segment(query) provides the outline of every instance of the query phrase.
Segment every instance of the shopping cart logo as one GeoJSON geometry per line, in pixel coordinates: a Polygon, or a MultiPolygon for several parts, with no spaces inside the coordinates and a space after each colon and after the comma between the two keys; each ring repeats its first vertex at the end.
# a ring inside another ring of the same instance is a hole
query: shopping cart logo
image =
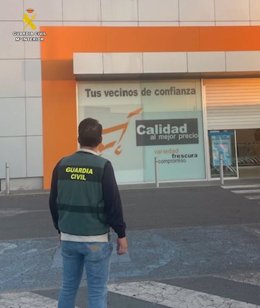
{"type": "Polygon", "coordinates": [[[125,122],[103,129],[103,137],[106,135],[113,135],[114,137],[113,133],[118,132],[119,132],[119,134],[118,138],[106,143],[102,143],[99,147],[100,154],[101,153],[105,151],[105,150],[114,149],[114,153],[119,156],[122,152],[122,142],[125,135],[127,131],[131,118],[138,115],[142,112],[142,108],[139,108],[131,112],[129,112],[126,118],[126,122],[125,122]]]}
{"type": "Polygon", "coordinates": [[[27,9],[23,16],[24,27],[24,31],[28,29],[28,27],[32,30],[36,30],[37,27],[36,26],[33,21],[34,21],[35,17],[36,17],[36,13],[34,13],[34,9],[27,9]]]}

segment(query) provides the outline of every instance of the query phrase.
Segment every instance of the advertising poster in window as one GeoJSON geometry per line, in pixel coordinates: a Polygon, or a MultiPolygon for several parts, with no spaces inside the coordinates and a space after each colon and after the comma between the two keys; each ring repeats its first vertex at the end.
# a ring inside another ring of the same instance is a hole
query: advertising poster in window
{"type": "Polygon", "coordinates": [[[138,183],[154,181],[154,158],[157,158],[159,165],[159,181],[168,181],[198,179],[205,179],[204,149],[202,119],[201,94],[200,80],[173,81],[162,81],[142,82],[138,81],[112,82],[78,82],[78,109],[79,121],[86,117],[92,117],[98,119],[103,126],[103,140],[100,150],[101,154],[113,163],[118,183],[138,183]]]}
{"type": "Polygon", "coordinates": [[[214,132],[210,132],[211,141],[212,155],[212,163],[214,167],[219,167],[220,163],[220,154],[224,155],[223,156],[223,162],[224,166],[231,166],[232,164],[232,156],[231,139],[233,135],[231,132],[212,131],[214,132]]]}

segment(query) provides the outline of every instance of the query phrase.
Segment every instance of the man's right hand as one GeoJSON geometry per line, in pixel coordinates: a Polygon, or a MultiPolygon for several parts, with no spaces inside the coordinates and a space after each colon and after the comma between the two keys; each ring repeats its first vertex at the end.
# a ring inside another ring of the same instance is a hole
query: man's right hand
{"type": "Polygon", "coordinates": [[[126,237],[122,238],[118,238],[117,241],[117,254],[120,255],[126,254],[128,251],[128,243],[126,237]]]}

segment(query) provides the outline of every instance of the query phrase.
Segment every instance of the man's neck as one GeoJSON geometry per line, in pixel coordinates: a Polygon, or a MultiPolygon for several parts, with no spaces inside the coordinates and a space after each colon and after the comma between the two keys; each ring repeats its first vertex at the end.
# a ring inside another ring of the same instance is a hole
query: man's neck
{"type": "Polygon", "coordinates": [[[97,153],[98,153],[98,147],[80,147],[80,150],[91,151],[97,153]]]}

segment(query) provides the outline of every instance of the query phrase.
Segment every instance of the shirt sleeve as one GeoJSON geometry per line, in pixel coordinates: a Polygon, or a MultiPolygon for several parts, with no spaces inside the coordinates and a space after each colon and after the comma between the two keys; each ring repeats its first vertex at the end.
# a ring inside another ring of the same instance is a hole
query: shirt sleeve
{"type": "Polygon", "coordinates": [[[123,213],[121,200],[113,169],[112,164],[108,161],[105,166],[104,171],[102,182],[103,195],[104,201],[105,213],[107,218],[107,222],[112,229],[116,232],[119,238],[125,237],[125,233],[126,225],[123,218],[123,213]]]}
{"type": "Polygon", "coordinates": [[[58,164],[57,164],[53,171],[52,176],[50,193],[49,198],[49,207],[51,214],[53,222],[55,229],[57,229],[59,233],[60,231],[58,227],[58,208],[56,200],[57,200],[57,196],[58,190],[57,191],[58,181],[58,164]]]}

